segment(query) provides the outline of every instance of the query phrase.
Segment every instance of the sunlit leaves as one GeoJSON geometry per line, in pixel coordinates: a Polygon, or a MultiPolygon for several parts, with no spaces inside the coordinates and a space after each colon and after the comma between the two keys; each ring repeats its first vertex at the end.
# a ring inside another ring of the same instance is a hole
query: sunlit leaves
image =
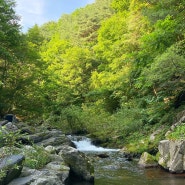
{"type": "Polygon", "coordinates": [[[154,52],[164,52],[166,48],[167,48],[177,40],[179,33],[177,29],[176,31],[177,24],[175,20],[174,20],[169,16],[164,20],[160,20],[155,24],[154,31],[147,35],[143,38],[144,40],[144,42],[145,46],[147,44],[150,49],[149,50],[154,52]]]}
{"type": "Polygon", "coordinates": [[[155,95],[159,94],[165,98],[166,97],[170,97],[173,99],[184,89],[185,85],[185,80],[184,76],[185,70],[185,60],[184,56],[180,54],[183,49],[184,45],[183,46],[181,42],[176,44],[171,47],[164,53],[155,58],[150,68],[143,69],[142,75],[141,76],[136,84],[137,87],[144,89],[147,88],[155,88],[155,95]],[[142,86],[138,86],[139,84],[141,85],[142,83],[142,86]],[[177,51],[177,47],[179,48],[177,51]]]}
{"type": "Polygon", "coordinates": [[[61,82],[66,85],[70,87],[72,94],[73,92],[75,96],[78,95],[84,96],[84,95],[88,90],[89,80],[91,73],[93,69],[93,59],[91,56],[91,52],[87,49],[86,49],[74,47],[72,48],[67,50],[66,52],[67,53],[63,55],[63,60],[64,60],[61,71],[61,82]]]}
{"type": "Polygon", "coordinates": [[[122,11],[122,12],[126,10],[126,12],[129,8],[130,2],[130,0],[113,0],[111,5],[112,5],[113,8],[117,11],[122,11]]]}

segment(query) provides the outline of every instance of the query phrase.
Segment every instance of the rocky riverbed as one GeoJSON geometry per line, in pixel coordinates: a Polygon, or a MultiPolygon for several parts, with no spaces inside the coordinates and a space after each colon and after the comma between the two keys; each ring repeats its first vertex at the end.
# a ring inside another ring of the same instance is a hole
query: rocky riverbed
{"type": "Polygon", "coordinates": [[[90,159],[83,153],[77,150],[74,145],[68,137],[60,131],[55,129],[48,129],[42,125],[38,128],[20,122],[16,123],[5,121],[0,121],[1,131],[1,157],[0,164],[1,176],[0,184],[3,185],[39,185],[43,185],[47,184],[54,185],[61,185],[68,184],[72,177],[75,181],[87,182],[94,185],[94,168],[92,164],[90,159]],[[6,140],[10,137],[13,145],[6,140]],[[39,166],[42,161],[46,165],[39,166]],[[33,168],[37,165],[37,169],[33,168]]]}
{"type": "MultiPolygon", "coordinates": [[[[73,136],[69,138],[71,138],[74,142],[78,150],[83,151],[87,156],[92,157],[95,170],[95,184],[98,185],[125,185],[123,184],[130,185],[157,185],[155,184],[162,185],[184,185],[185,177],[185,173],[179,174],[173,174],[161,168],[156,162],[146,167],[141,166],[139,163],[139,158],[131,158],[126,155],[121,151],[117,149],[110,149],[94,146],[89,138],[77,136],[73,136]]],[[[80,183],[74,182],[70,185],[90,185],[87,183],[80,183]]]]}
{"type": "MultiPolygon", "coordinates": [[[[132,160],[124,150],[106,149],[92,145],[89,139],[82,137],[78,137],[75,139],[65,135],[62,131],[56,129],[52,129],[48,126],[44,124],[38,126],[34,125],[25,124],[27,123],[4,120],[0,122],[0,185],[43,185],[47,184],[52,185],[88,185],[96,183],[97,184],[102,185],[107,182],[108,179],[113,178],[112,185],[125,183],[123,178],[128,178],[131,184],[137,183],[140,176],[146,172],[148,173],[148,170],[141,170],[132,160]],[[140,175],[133,182],[133,180],[136,175],[140,175]],[[86,148],[84,146],[88,144],[90,146],[86,148]],[[93,153],[93,157],[88,152],[93,153]],[[96,169],[94,172],[94,166],[96,169]]],[[[168,173],[179,173],[183,175],[173,176],[171,179],[175,180],[173,177],[180,177],[177,184],[181,185],[184,180],[185,162],[185,143],[183,140],[175,141],[164,140],[159,143],[159,151],[158,156],[152,156],[145,152],[141,157],[139,161],[139,167],[154,167],[152,173],[154,174],[159,171],[159,166],[165,169],[159,174],[168,173]]],[[[141,184],[145,183],[141,180],[141,184]]]]}

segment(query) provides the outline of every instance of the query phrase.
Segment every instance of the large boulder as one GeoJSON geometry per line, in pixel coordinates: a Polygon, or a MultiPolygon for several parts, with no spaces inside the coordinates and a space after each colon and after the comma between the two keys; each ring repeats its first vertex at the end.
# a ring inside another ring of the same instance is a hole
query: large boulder
{"type": "Polygon", "coordinates": [[[53,146],[57,146],[62,144],[71,145],[69,146],[74,146],[74,145],[70,139],[66,136],[61,131],[53,129],[54,130],[48,131],[49,130],[42,132],[38,132],[34,134],[27,135],[23,137],[20,138],[21,142],[25,144],[30,144],[34,143],[38,145],[42,145],[42,146],[46,147],[50,145],[53,146]]]}
{"type": "Polygon", "coordinates": [[[53,161],[46,165],[46,169],[47,169],[51,172],[53,172],[53,174],[57,175],[62,183],[65,183],[69,176],[70,168],[62,163],[57,161],[53,161]]]}
{"type": "Polygon", "coordinates": [[[142,167],[146,167],[144,168],[150,167],[154,167],[158,166],[158,164],[155,159],[155,157],[150,154],[146,152],[144,152],[140,158],[139,162],[137,163],[142,167]]]}
{"type": "Polygon", "coordinates": [[[54,146],[65,145],[73,146],[73,144],[69,138],[67,138],[63,133],[62,135],[48,138],[48,139],[43,140],[40,142],[36,144],[42,146],[46,147],[50,145],[50,146],[54,146]]]}
{"type": "Polygon", "coordinates": [[[18,127],[13,123],[12,122],[8,122],[5,126],[7,131],[10,132],[14,132],[18,131],[18,127]]]}
{"type": "Polygon", "coordinates": [[[63,147],[59,153],[64,159],[64,160],[68,166],[69,165],[71,171],[70,172],[73,177],[75,176],[79,179],[77,180],[84,180],[90,182],[94,182],[94,168],[90,159],[83,153],[72,147],[65,145],[67,146],[63,146],[63,147]]]}
{"type": "Polygon", "coordinates": [[[161,141],[160,142],[158,147],[159,153],[159,157],[158,161],[159,165],[166,169],[169,169],[169,164],[170,154],[169,150],[170,152],[170,141],[168,140],[163,140],[161,141]]]}
{"type": "Polygon", "coordinates": [[[48,145],[49,146],[45,147],[45,149],[48,153],[53,154],[57,153],[56,152],[56,148],[54,146],[48,145]]]}
{"type": "Polygon", "coordinates": [[[38,144],[36,145],[41,145],[45,147],[50,146],[48,145],[52,146],[67,145],[74,146],[74,145],[70,139],[64,134],[61,131],[53,129],[54,130],[48,131],[48,130],[43,132],[39,132],[25,137],[26,138],[33,143],[38,144]]]}
{"type": "MultiPolygon", "coordinates": [[[[40,130],[36,128],[35,129],[30,129],[31,127],[27,129],[26,125],[22,128],[20,123],[18,127],[21,131],[21,133],[27,134],[20,137],[19,140],[22,141],[22,144],[29,144],[27,145],[23,145],[24,147],[17,149],[19,153],[19,151],[26,155],[28,151],[33,154],[37,155],[37,153],[31,145],[34,144],[39,145],[45,147],[46,152],[51,158],[48,164],[47,164],[41,169],[30,169],[26,167],[23,167],[22,174],[20,170],[13,178],[8,177],[8,180],[4,178],[0,181],[0,185],[29,185],[27,184],[34,185],[46,185],[44,184],[53,185],[62,185],[66,184],[66,181],[70,181],[70,174],[72,178],[74,176],[79,178],[77,179],[84,180],[90,182],[94,182],[94,169],[90,161],[86,156],[86,155],[73,148],[74,144],[67,136],[60,131],[55,129],[50,130],[44,129],[40,130]]],[[[5,121],[0,125],[5,125],[10,122],[5,121]]],[[[9,175],[9,170],[12,169],[8,167],[8,174],[9,175]]],[[[22,166],[18,169],[22,170],[22,166]]],[[[8,133],[7,129],[4,131],[8,133]]]]}
{"type": "MultiPolygon", "coordinates": [[[[21,177],[14,180],[9,183],[8,185],[64,185],[64,184],[60,178],[61,178],[56,172],[50,169],[44,169],[38,170],[34,169],[24,168],[21,177]]],[[[60,173],[63,175],[63,174],[61,171],[60,173]]]]}
{"type": "Polygon", "coordinates": [[[24,138],[28,139],[31,143],[35,143],[35,144],[40,142],[51,137],[50,133],[49,132],[49,131],[45,132],[41,132],[33,134],[28,135],[30,136],[25,136],[24,138]]]}
{"type": "Polygon", "coordinates": [[[0,160],[0,171],[5,173],[5,176],[4,177],[0,179],[0,185],[5,185],[7,184],[14,179],[20,176],[23,166],[23,162],[25,159],[26,158],[22,155],[13,155],[5,157],[0,160]]]}
{"type": "Polygon", "coordinates": [[[159,149],[159,159],[158,161],[159,165],[173,173],[183,173],[185,170],[185,140],[178,140],[174,141],[170,140],[162,140],[164,141],[160,141],[158,149],[159,149]]]}
{"type": "Polygon", "coordinates": [[[57,131],[53,130],[54,131],[47,131],[49,130],[46,131],[38,132],[34,134],[30,134],[27,136],[25,136],[26,139],[27,137],[29,141],[33,143],[38,143],[43,141],[44,140],[48,139],[52,137],[58,137],[63,134],[62,133],[61,131],[57,131]]]}

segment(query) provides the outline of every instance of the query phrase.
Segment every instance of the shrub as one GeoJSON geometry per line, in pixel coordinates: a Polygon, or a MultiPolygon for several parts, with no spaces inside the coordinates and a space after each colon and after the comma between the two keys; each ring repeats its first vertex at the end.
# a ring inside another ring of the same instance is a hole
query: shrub
{"type": "Polygon", "coordinates": [[[168,135],[168,139],[175,140],[181,139],[185,139],[185,123],[183,123],[183,124],[176,127],[175,130],[168,135]]]}
{"type": "Polygon", "coordinates": [[[27,146],[23,148],[23,153],[25,156],[25,166],[26,166],[33,169],[38,169],[43,167],[48,163],[51,161],[50,155],[46,152],[44,148],[41,146],[34,145],[33,147],[31,146],[27,146]]]}

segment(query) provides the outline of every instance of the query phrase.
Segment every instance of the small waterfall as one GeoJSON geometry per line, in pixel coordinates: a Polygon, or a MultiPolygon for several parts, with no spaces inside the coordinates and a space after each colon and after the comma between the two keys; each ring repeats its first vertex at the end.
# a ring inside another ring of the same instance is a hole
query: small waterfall
{"type": "Polygon", "coordinates": [[[116,152],[120,150],[118,149],[112,149],[108,148],[98,147],[92,144],[91,139],[88,138],[83,136],[69,136],[69,137],[71,140],[75,145],[79,151],[88,152],[116,152]]]}

